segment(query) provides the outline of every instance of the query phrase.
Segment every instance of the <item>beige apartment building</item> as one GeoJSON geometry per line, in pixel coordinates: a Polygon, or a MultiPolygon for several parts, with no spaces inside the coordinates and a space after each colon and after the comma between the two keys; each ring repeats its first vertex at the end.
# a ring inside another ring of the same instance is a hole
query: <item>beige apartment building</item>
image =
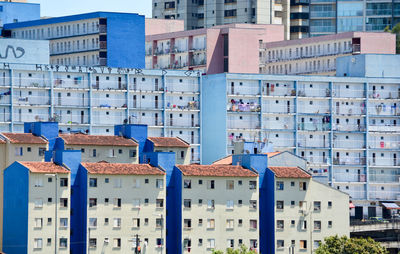
{"type": "Polygon", "coordinates": [[[165,253],[164,241],[166,233],[165,226],[166,208],[166,199],[165,172],[155,167],[145,164],[103,163],[82,163],[82,167],[87,171],[87,208],[85,219],[88,226],[84,231],[87,236],[87,253],[133,253],[137,248],[142,250],[142,253],[150,254],[165,253]]]}
{"type": "Polygon", "coordinates": [[[156,152],[174,152],[176,156],[175,160],[176,164],[183,165],[189,165],[192,158],[190,147],[190,144],[178,137],[174,138],[175,137],[148,137],[147,140],[153,147],[153,151],[156,152]]]}
{"type": "Polygon", "coordinates": [[[258,186],[258,175],[252,171],[239,166],[223,165],[177,165],[178,169],[182,172],[182,241],[182,253],[210,253],[213,249],[220,250],[224,250],[227,248],[238,248],[242,243],[250,248],[257,250],[259,241],[259,218],[258,201],[259,197],[258,186]]]}
{"type": "Polygon", "coordinates": [[[275,229],[276,253],[287,253],[288,249],[293,253],[312,253],[326,237],[337,235],[342,236],[344,235],[349,236],[349,195],[345,193],[313,180],[309,174],[297,167],[268,167],[275,174],[275,229]]]}
{"type": "Polygon", "coordinates": [[[4,241],[8,243],[8,246],[3,246],[3,250],[6,249],[14,248],[15,253],[70,253],[70,172],[65,168],[52,163],[44,162],[14,162],[11,166],[6,169],[4,174],[5,178],[4,199],[4,203],[7,208],[4,212],[4,241]]]}
{"type": "Polygon", "coordinates": [[[128,139],[120,136],[102,135],[71,134],[60,134],[58,141],[63,144],[65,150],[80,150],[82,155],[82,162],[93,162],[106,161],[110,163],[130,163],[137,164],[139,161],[139,157],[138,144],[132,139],[128,139]]]}

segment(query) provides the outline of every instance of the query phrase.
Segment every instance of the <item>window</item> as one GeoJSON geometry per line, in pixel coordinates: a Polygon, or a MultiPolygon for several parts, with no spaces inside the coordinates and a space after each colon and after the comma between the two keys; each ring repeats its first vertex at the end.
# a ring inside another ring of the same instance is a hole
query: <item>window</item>
{"type": "Polygon", "coordinates": [[[332,221],[328,221],[328,227],[332,227],[332,221]]]}
{"type": "Polygon", "coordinates": [[[36,177],[35,181],[35,185],[33,186],[38,187],[43,187],[43,178],[41,177],[36,177]]]}
{"type": "Polygon", "coordinates": [[[116,179],[114,179],[114,188],[121,188],[122,186],[122,179],[118,178],[116,179]]]}
{"type": "Polygon", "coordinates": [[[184,208],[191,208],[191,199],[184,199],[184,208]]]}
{"type": "Polygon", "coordinates": [[[307,183],[305,182],[300,182],[299,185],[300,190],[305,190],[303,191],[307,190],[307,183]]]}
{"type": "Polygon", "coordinates": [[[138,218],[134,218],[133,221],[133,227],[135,228],[139,228],[140,226],[140,219],[138,218]]]}
{"type": "Polygon", "coordinates": [[[35,208],[42,208],[43,206],[43,200],[41,199],[35,199],[34,204],[35,204],[35,208]]]}
{"type": "Polygon", "coordinates": [[[156,228],[162,228],[163,226],[163,219],[161,218],[156,218],[156,228]]]}
{"type": "Polygon", "coordinates": [[[186,229],[190,229],[191,227],[191,219],[184,219],[184,228],[186,229]]]}
{"type": "Polygon", "coordinates": [[[332,208],[332,201],[328,201],[328,208],[332,208]]]}
{"type": "Polygon", "coordinates": [[[164,200],[162,199],[156,199],[156,207],[159,208],[163,208],[164,206],[164,200]]]}
{"type": "Polygon", "coordinates": [[[214,229],[215,227],[215,219],[208,219],[207,222],[207,229],[214,229]]]}
{"type": "Polygon", "coordinates": [[[116,228],[120,228],[121,226],[121,218],[114,218],[113,223],[113,227],[116,228]]]}
{"type": "Polygon", "coordinates": [[[109,178],[105,178],[104,181],[105,183],[109,183],[109,178]]]}
{"type": "Polygon", "coordinates": [[[43,241],[42,238],[35,238],[34,241],[34,249],[41,249],[43,245],[43,241]]]}
{"type": "Polygon", "coordinates": [[[257,187],[257,182],[255,181],[249,181],[249,189],[251,190],[255,190],[257,187]]]}
{"type": "Polygon", "coordinates": [[[321,221],[314,221],[314,230],[321,230],[321,221]]]}
{"type": "Polygon", "coordinates": [[[243,221],[244,220],[240,219],[238,221],[238,226],[242,226],[243,225],[243,221]]]}
{"type": "Polygon", "coordinates": [[[136,208],[140,208],[140,199],[134,199],[133,202],[133,207],[136,208]]]}
{"type": "Polygon", "coordinates": [[[284,248],[284,240],[277,240],[277,248],[284,248]]]}
{"type": "Polygon", "coordinates": [[[35,218],[35,222],[34,227],[37,228],[42,228],[43,224],[43,219],[41,218],[35,218]]]}
{"type": "Polygon", "coordinates": [[[147,198],[144,199],[144,204],[147,205],[148,205],[149,201],[149,199],[147,198]]]}
{"type": "Polygon", "coordinates": [[[92,228],[96,228],[97,226],[97,218],[89,218],[89,227],[92,228]]]}
{"type": "Polygon", "coordinates": [[[207,239],[207,248],[210,249],[214,249],[215,247],[215,239],[207,239]]]}
{"type": "Polygon", "coordinates": [[[295,186],[295,182],[293,180],[291,183],[291,187],[294,187],[295,186]]]}
{"type": "Polygon", "coordinates": [[[68,187],[68,178],[60,178],[60,187],[68,187]]]}
{"type": "Polygon", "coordinates": [[[162,189],[164,185],[163,182],[164,184],[163,179],[157,179],[156,182],[156,188],[158,188],[162,189]]]}
{"type": "Polygon", "coordinates": [[[89,241],[89,247],[92,248],[96,248],[97,244],[97,239],[95,238],[90,238],[89,241]]]}
{"type": "Polygon", "coordinates": [[[250,207],[250,209],[257,209],[257,200],[251,200],[249,201],[250,207]]]}
{"type": "Polygon", "coordinates": [[[321,241],[319,240],[314,240],[314,249],[316,249],[321,245],[321,241]]]}
{"type": "Polygon", "coordinates": [[[121,198],[114,198],[114,208],[121,208],[122,202],[121,203],[121,198]]]}
{"type": "Polygon", "coordinates": [[[108,205],[109,201],[109,198],[105,198],[104,201],[105,205],[108,205]]]}
{"type": "Polygon", "coordinates": [[[184,182],[184,188],[187,189],[191,189],[191,180],[187,179],[185,179],[184,182]]]}
{"type": "Polygon", "coordinates": [[[277,229],[284,229],[284,221],[282,220],[277,220],[277,229]]]}
{"type": "Polygon", "coordinates": [[[68,246],[68,239],[66,238],[60,238],[59,241],[59,247],[62,248],[67,248],[68,246]]]}
{"type": "Polygon", "coordinates": [[[21,147],[16,147],[15,150],[15,156],[23,156],[23,148],[21,147]]]}
{"type": "Polygon", "coordinates": [[[301,230],[306,230],[307,228],[307,221],[305,220],[303,221],[301,221],[301,230]]]}
{"type": "Polygon", "coordinates": [[[232,219],[227,219],[226,222],[226,229],[233,229],[234,227],[234,220],[232,219]]]}
{"type": "Polygon", "coordinates": [[[300,249],[307,249],[307,241],[305,240],[300,240],[300,249]]]}
{"type": "Polygon", "coordinates": [[[284,201],[277,201],[276,206],[277,209],[283,210],[284,208],[284,201]]]}
{"type": "Polygon", "coordinates": [[[129,155],[131,158],[135,158],[137,155],[137,151],[132,149],[130,150],[129,151],[129,155]]]}
{"type": "Polygon", "coordinates": [[[250,229],[257,229],[257,220],[250,220],[250,229]]]}
{"type": "Polygon", "coordinates": [[[277,181],[276,184],[276,190],[284,190],[284,182],[282,181],[277,181]]]}
{"type": "Polygon", "coordinates": [[[185,156],[185,152],[183,151],[180,152],[180,157],[183,159],[185,156]]]}
{"type": "Polygon", "coordinates": [[[121,239],[119,238],[114,238],[113,241],[113,247],[116,248],[121,248],[121,239]]]}
{"type": "Polygon", "coordinates": [[[92,152],[92,157],[96,157],[97,152],[96,149],[93,149],[92,152]]]}
{"type": "Polygon", "coordinates": [[[133,188],[140,188],[140,180],[138,179],[134,179],[133,182],[133,188]]]}
{"type": "Polygon", "coordinates": [[[227,180],[226,183],[226,189],[229,190],[233,190],[234,188],[234,180],[227,180]]]}
{"type": "Polygon", "coordinates": [[[232,210],[234,207],[234,201],[232,200],[228,200],[226,205],[226,209],[228,209],[232,210]]]}
{"type": "Polygon", "coordinates": [[[191,239],[185,238],[183,243],[183,247],[186,249],[191,248],[191,239]]]}
{"type": "Polygon", "coordinates": [[[207,183],[207,188],[210,189],[214,189],[215,187],[215,181],[213,180],[208,180],[207,183]]]}
{"type": "Polygon", "coordinates": [[[60,218],[60,227],[65,228],[69,227],[68,226],[68,218],[60,218]]]}
{"type": "Polygon", "coordinates": [[[291,220],[291,226],[295,226],[295,220],[291,220]]]}
{"type": "Polygon", "coordinates": [[[108,225],[109,223],[109,218],[105,218],[104,221],[104,225],[108,225]]]}
{"type": "Polygon", "coordinates": [[[89,186],[92,187],[97,187],[97,178],[90,178],[89,182],[89,186]]]}
{"type": "Polygon", "coordinates": [[[38,153],[39,156],[44,156],[46,149],[47,148],[39,148],[38,153]]]}
{"type": "Polygon", "coordinates": [[[314,211],[321,211],[321,202],[319,201],[314,201],[314,211]]]}
{"type": "Polygon", "coordinates": [[[208,204],[207,208],[210,209],[214,209],[215,207],[215,205],[214,200],[208,200],[208,204]]]}

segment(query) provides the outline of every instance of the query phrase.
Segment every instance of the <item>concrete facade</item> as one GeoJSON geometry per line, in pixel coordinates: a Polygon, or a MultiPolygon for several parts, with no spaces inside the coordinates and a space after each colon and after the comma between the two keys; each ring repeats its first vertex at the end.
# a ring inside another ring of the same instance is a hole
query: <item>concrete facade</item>
{"type": "Polygon", "coordinates": [[[184,31],[184,21],[182,20],[161,19],[160,19],[145,18],[145,32],[146,36],[158,34],[169,33],[184,31]]]}
{"type": "Polygon", "coordinates": [[[40,19],[40,4],[28,3],[25,1],[0,1],[0,27],[3,27],[4,24],[12,23],[21,22],[40,19]]]}

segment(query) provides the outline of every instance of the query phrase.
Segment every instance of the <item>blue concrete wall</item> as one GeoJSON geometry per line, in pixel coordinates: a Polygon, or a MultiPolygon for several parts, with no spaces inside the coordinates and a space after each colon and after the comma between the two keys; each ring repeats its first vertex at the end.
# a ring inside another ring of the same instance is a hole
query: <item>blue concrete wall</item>
{"type": "Polygon", "coordinates": [[[133,14],[120,14],[114,13],[108,15],[107,20],[107,66],[111,67],[134,68],[145,68],[145,20],[144,16],[133,14]]]}
{"type": "Polygon", "coordinates": [[[2,24],[13,23],[15,19],[19,22],[34,20],[40,19],[40,4],[26,3],[4,2],[0,2],[0,10],[3,9],[0,12],[0,17],[2,24]]]}
{"type": "Polygon", "coordinates": [[[126,138],[133,138],[139,145],[139,162],[142,163],[144,162],[140,160],[142,157],[141,155],[143,154],[145,145],[148,135],[148,129],[147,125],[135,124],[125,124],[123,125],[115,125],[114,128],[114,135],[118,136],[122,136],[126,138]]]}
{"type": "Polygon", "coordinates": [[[13,162],[4,172],[4,200],[3,223],[3,252],[10,254],[14,254],[27,253],[28,229],[28,215],[29,193],[29,170],[24,166],[17,162],[13,162]]]}
{"type": "Polygon", "coordinates": [[[256,171],[259,175],[259,233],[260,231],[259,240],[259,247],[260,253],[267,254],[275,254],[275,230],[274,223],[275,219],[274,192],[274,174],[267,168],[268,164],[268,156],[263,154],[246,154],[244,155],[233,155],[232,160],[232,165],[240,165],[248,169],[256,171]]]}
{"type": "Polygon", "coordinates": [[[201,133],[201,160],[202,164],[210,164],[219,159],[226,156],[227,150],[226,151],[227,143],[227,118],[226,107],[227,101],[226,78],[226,74],[216,74],[218,75],[204,76],[203,79],[201,89],[201,124],[202,128],[201,133]]]}
{"type": "Polygon", "coordinates": [[[336,76],[343,76],[358,77],[377,77],[396,78],[400,77],[399,67],[400,65],[400,55],[371,54],[363,54],[361,55],[354,55],[341,57],[337,58],[337,72],[336,76]]]}
{"type": "Polygon", "coordinates": [[[58,124],[57,122],[33,122],[31,123],[24,123],[24,132],[27,133],[32,133],[37,136],[43,136],[48,140],[49,144],[49,149],[51,152],[54,148],[55,143],[59,133],[59,129],[58,124]]]}

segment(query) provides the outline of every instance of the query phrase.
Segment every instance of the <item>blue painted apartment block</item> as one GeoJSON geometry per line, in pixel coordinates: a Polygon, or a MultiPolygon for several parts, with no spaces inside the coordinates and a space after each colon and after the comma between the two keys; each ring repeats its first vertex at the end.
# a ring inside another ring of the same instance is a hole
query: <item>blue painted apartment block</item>
{"type": "Polygon", "coordinates": [[[2,1],[4,2],[0,2],[0,28],[5,24],[12,23],[21,22],[40,19],[40,4],[30,3],[8,2],[2,1]]]}
{"type": "Polygon", "coordinates": [[[6,24],[4,26],[3,36],[21,39],[31,39],[50,40],[50,59],[52,64],[61,65],[86,66],[104,66],[116,68],[145,68],[145,18],[141,15],[130,13],[94,12],[83,14],[45,19],[39,19],[30,21],[6,24]]]}
{"type": "MultiPolygon", "coordinates": [[[[115,125],[114,128],[114,135],[118,136],[122,136],[126,138],[133,139],[139,144],[139,155],[141,155],[145,152],[151,152],[154,150],[145,150],[146,141],[148,137],[148,127],[147,125],[139,124],[125,124],[121,125],[115,125]]],[[[143,160],[142,156],[139,156],[139,162],[143,164],[143,160]]]]}

